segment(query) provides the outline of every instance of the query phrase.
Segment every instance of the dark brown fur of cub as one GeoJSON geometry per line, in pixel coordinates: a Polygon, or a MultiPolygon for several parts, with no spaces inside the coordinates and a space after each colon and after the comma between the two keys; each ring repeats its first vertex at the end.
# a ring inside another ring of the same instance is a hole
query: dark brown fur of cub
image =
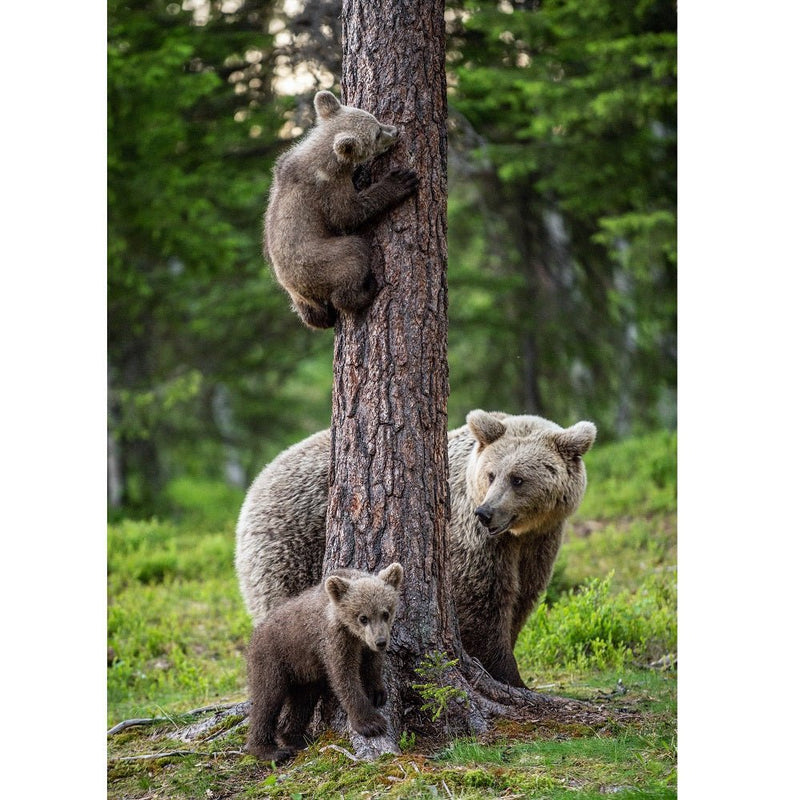
{"type": "Polygon", "coordinates": [[[264,226],[264,255],[272,265],[277,279],[291,297],[294,309],[309,328],[333,327],[339,312],[356,313],[366,308],[374,298],[378,286],[369,268],[370,251],[367,242],[355,232],[416,191],[418,179],[412,171],[395,169],[360,192],[353,184],[354,170],[395,145],[397,138],[397,127],[382,124],[368,112],[341,104],[331,92],[323,91],[315,95],[316,124],[302,141],[279,158],[276,164],[264,226]]]}
{"type": "Polygon", "coordinates": [[[386,703],[386,692],[382,679],[383,656],[389,642],[403,570],[400,564],[394,563],[375,576],[355,570],[337,570],[318,585],[276,607],[254,631],[247,654],[248,680],[252,701],[247,748],[250,753],[266,761],[282,762],[290,758],[305,745],[304,735],[318,700],[324,693],[333,692],[347,714],[351,727],[363,736],[375,736],[386,732],[386,719],[375,709],[386,703]]]}

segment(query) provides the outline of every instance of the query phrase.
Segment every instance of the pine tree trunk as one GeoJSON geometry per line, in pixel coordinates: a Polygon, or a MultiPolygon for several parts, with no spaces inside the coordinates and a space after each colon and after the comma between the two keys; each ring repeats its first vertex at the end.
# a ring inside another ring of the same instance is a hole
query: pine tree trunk
{"type": "Polygon", "coordinates": [[[421,179],[418,194],[391,212],[372,232],[373,270],[382,289],[364,318],[342,317],[336,330],[332,420],[332,449],[325,571],[344,565],[374,571],[396,560],[402,563],[405,571],[401,610],[393,632],[392,656],[388,659],[390,735],[379,748],[392,750],[399,733],[400,687],[420,679],[412,673],[421,656],[430,651],[459,652],[453,602],[448,598],[444,542],[448,517],[447,453],[447,400],[448,396],[446,243],[446,91],[444,67],[444,5],[442,0],[345,0],[343,7],[343,56],[342,92],[344,103],[368,110],[384,123],[399,126],[399,144],[373,168],[373,178],[393,166],[415,170],[421,179]]]}

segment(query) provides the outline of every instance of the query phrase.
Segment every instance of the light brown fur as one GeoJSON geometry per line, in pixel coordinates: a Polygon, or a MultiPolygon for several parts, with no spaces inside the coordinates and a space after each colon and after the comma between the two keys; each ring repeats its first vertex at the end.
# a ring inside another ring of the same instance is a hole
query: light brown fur
{"type": "Polygon", "coordinates": [[[453,495],[451,530],[451,570],[465,584],[454,591],[463,644],[469,654],[476,655],[494,678],[513,685],[524,686],[513,653],[517,637],[534,606],[548,584],[560,546],[566,519],[580,505],[586,486],[586,473],[582,457],[595,441],[596,426],[584,420],[566,429],[540,417],[511,415],[474,410],[467,415],[469,437],[450,449],[451,490],[453,495]],[[459,525],[457,538],[452,533],[454,524],[459,525]]]}
{"type": "Polygon", "coordinates": [[[315,96],[316,124],[302,141],[277,160],[264,225],[264,255],[271,262],[277,279],[291,297],[294,309],[309,328],[327,328],[334,324],[339,312],[358,313],[372,302],[377,290],[376,282],[369,268],[370,251],[367,241],[354,233],[414,192],[418,182],[415,173],[396,168],[362,191],[357,191],[353,182],[353,171],[396,144],[397,128],[381,124],[374,116],[362,110],[342,105],[330,92],[322,91],[315,96]]]}
{"type": "Polygon", "coordinates": [[[304,734],[318,700],[324,693],[333,692],[347,714],[351,727],[365,737],[385,733],[387,720],[375,709],[386,703],[386,692],[382,679],[383,655],[388,646],[403,570],[399,563],[393,563],[375,576],[355,570],[336,570],[320,584],[274,608],[254,631],[247,654],[248,680],[252,700],[248,745],[249,752],[266,761],[280,762],[292,757],[304,744],[304,734]]]}

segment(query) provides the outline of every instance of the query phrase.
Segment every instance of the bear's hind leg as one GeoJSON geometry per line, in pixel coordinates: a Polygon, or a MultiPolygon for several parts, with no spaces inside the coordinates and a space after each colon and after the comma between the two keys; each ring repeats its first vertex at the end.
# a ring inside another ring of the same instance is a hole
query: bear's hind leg
{"type": "Polygon", "coordinates": [[[261,760],[279,763],[295,756],[296,748],[289,746],[276,746],[276,727],[283,703],[288,691],[288,686],[285,681],[276,680],[276,671],[264,669],[264,674],[259,675],[252,685],[252,704],[249,716],[249,729],[247,743],[247,751],[261,760]]]}
{"type": "Polygon", "coordinates": [[[319,302],[307,298],[294,291],[290,291],[289,294],[292,301],[292,308],[307,327],[314,329],[324,329],[333,327],[339,314],[330,302],[319,302]]]}
{"type": "Polygon", "coordinates": [[[520,675],[516,661],[512,651],[507,648],[499,647],[495,657],[487,664],[483,665],[494,679],[514,687],[527,688],[520,675]]]}
{"type": "Polygon", "coordinates": [[[296,299],[293,303],[294,310],[307,327],[314,329],[325,329],[333,327],[338,317],[338,314],[333,304],[327,303],[323,306],[313,305],[296,299]]]}
{"type": "Polygon", "coordinates": [[[369,267],[370,250],[366,241],[358,236],[344,236],[330,240],[336,243],[335,250],[331,256],[329,273],[332,287],[330,301],[337,310],[349,313],[358,313],[367,308],[373,301],[378,291],[377,282],[369,267]]]}
{"type": "Polygon", "coordinates": [[[289,746],[299,749],[306,747],[308,742],[305,736],[306,731],[324,687],[322,682],[310,685],[295,687],[290,692],[282,713],[276,738],[280,744],[289,746]]]}

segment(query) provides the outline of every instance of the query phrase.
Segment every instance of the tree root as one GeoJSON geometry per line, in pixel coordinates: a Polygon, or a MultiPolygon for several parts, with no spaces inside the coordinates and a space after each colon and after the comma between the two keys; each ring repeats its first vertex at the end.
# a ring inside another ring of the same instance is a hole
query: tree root
{"type": "Polygon", "coordinates": [[[552,695],[545,695],[523,687],[514,687],[496,680],[485,670],[478,660],[463,654],[462,662],[467,680],[475,695],[475,700],[489,717],[507,717],[522,721],[552,721],[570,724],[581,724],[591,727],[604,724],[610,721],[609,711],[602,708],[583,701],[552,695]]]}
{"type": "MultiPolygon", "coordinates": [[[[212,730],[229,717],[236,716],[241,716],[245,718],[249,715],[251,700],[231,704],[206,706],[176,715],[182,718],[197,716],[214,711],[213,716],[180,729],[174,738],[187,742],[201,739],[204,734],[212,730]]],[[[150,718],[139,718],[124,720],[107,731],[107,736],[114,736],[132,727],[140,726],[155,725],[167,722],[175,724],[175,718],[163,716],[150,718]]],[[[225,728],[207,737],[203,741],[209,741],[227,733],[239,727],[244,720],[229,728],[225,728]]]]}
{"type": "Polygon", "coordinates": [[[212,717],[199,721],[180,730],[175,738],[187,742],[200,740],[209,741],[228,734],[239,727],[244,721],[244,719],[230,727],[226,727],[212,733],[217,727],[227,719],[234,716],[248,717],[252,701],[249,700],[234,704],[216,712],[212,717]]]}

